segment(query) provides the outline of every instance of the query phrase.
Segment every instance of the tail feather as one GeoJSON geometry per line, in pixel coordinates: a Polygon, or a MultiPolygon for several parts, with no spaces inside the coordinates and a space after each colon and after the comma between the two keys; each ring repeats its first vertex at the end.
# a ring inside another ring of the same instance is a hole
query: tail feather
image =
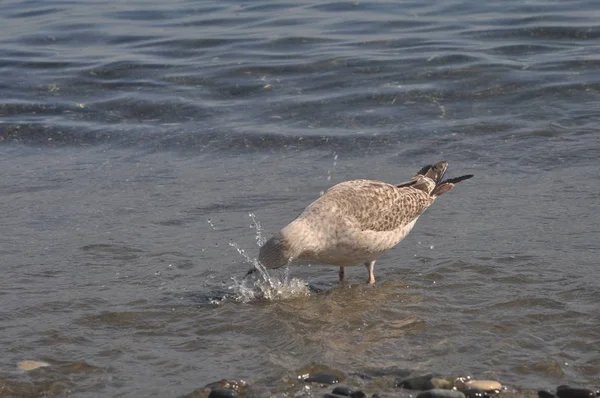
{"type": "Polygon", "coordinates": [[[444,160],[433,165],[427,165],[421,168],[413,178],[407,182],[397,185],[398,188],[409,187],[409,186],[431,194],[432,192],[440,182],[445,174],[449,163],[444,160]]]}
{"type": "Polygon", "coordinates": [[[430,195],[435,198],[453,189],[455,183],[469,179],[474,175],[470,174],[468,175],[464,175],[459,177],[448,179],[438,184],[434,189],[430,195]]]}
{"type": "Polygon", "coordinates": [[[472,174],[462,176],[445,180],[443,180],[448,166],[448,161],[442,161],[432,165],[427,165],[421,168],[416,174],[416,175],[407,182],[396,185],[399,188],[410,187],[421,190],[428,193],[433,197],[436,197],[450,191],[454,186],[454,184],[473,177],[472,174]]]}
{"type": "Polygon", "coordinates": [[[429,166],[429,168],[424,175],[424,176],[429,178],[434,181],[436,185],[440,183],[444,176],[446,172],[448,165],[448,161],[441,161],[432,166],[429,166]]]}

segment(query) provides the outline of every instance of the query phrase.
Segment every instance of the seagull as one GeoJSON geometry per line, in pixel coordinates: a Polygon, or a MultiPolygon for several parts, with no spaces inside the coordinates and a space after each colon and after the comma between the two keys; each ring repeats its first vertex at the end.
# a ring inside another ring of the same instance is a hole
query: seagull
{"type": "MultiPolygon", "coordinates": [[[[332,187],[310,205],[295,219],[262,245],[259,251],[258,262],[267,269],[274,269],[297,262],[325,264],[339,266],[339,281],[344,282],[345,267],[364,264],[368,271],[367,284],[375,284],[374,267],[377,258],[403,240],[412,229],[420,216],[441,195],[453,189],[455,183],[474,177],[470,174],[442,181],[449,162],[442,161],[432,165],[428,165],[420,169],[415,176],[406,182],[396,185],[374,180],[353,180],[340,183],[332,187]]],[[[247,274],[255,272],[253,268],[247,274]]]]}

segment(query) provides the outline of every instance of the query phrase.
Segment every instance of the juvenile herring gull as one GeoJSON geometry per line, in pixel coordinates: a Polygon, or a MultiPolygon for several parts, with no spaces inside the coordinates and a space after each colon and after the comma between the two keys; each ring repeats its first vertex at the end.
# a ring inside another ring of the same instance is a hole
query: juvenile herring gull
{"type": "Polygon", "coordinates": [[[371,284],[375,282],[374,265],[378,257],[404,239],[414,226],[420,215],[441,195],[453,189],[455,183],[471,178],[472,174],[441,181],[449,164],[445,160],[433,165],[424,166],[410,181],[397,185],[371,180],[353,180],[340,183],[332,187],[304,210],[302,214],[265,243],[260,249],[259,262],[268,269],[274,269],[296,261],[335,265],[340,267],[339,278],[343,281],[345,267],[365,264],[369,273],[367,283],[371,284]]]}

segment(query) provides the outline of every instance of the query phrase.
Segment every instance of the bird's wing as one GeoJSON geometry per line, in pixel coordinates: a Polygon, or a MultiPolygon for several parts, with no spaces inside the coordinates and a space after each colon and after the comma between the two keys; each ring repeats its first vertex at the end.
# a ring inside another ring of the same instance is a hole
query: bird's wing
{"type": "Polygon", "coordinates": [[[339,184],[331,188],[317,201],[313,205],[320,208],[323,212],[329,209],[335,209],[336,215],[340,217],[349,217],[356,220],[361,230],[384,231],[392,231],[402,227],[418,217],[434,200],[424,191],[409,186],[399,188],[395,186],[378,181],[364,180],[355,180],[339,184]]]}

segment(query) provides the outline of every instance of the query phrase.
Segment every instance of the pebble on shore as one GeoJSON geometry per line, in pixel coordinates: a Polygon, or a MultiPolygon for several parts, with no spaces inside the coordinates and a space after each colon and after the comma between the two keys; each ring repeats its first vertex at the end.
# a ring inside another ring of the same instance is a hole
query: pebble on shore
{"type": "Polygon", "coordinates": [[[438,375],[432,374],[427,374],[427,375],[408,378],[396,383],[396,386],[399,387],[412,390],[419,390],[424,391],[434,389],[453,389],[453,384],[450,380],[443,378],[438,375]]]}
{"type": "Polygon", "coordinates": [[[308,377],[303,380],[304,382],[308,382],[322,384],[336,384],[340,382],[340,377],[336,374],[325,372],[318,372],[308,377]]]}
{"type": "Polygon", "coordinates": [[[590,389],[569,387],[571,386],[562,385],[557,387],[556,392],[556,396],[559,398],[596,398],[596,393],[590,389]]]}
{"type": "Polygon", "coordinates": [[[457,389],[476,389],[484,391],[490,393],[500,393],[506,389],[502,384],[497,381],[493,380],[481,380],[466,378],[464,377],[460,377],[455,380],[454,385],[457,389]]]}
{"type": "Polygon", "coordinates": [[[422,392],[417,395],[417,398],[466,398],[464,393],[456,390],[441,389],[432,389],[422,392]]]}
{"type": "Polygon", "coordinates": [[[216,388],[218,389],[213,389],[209,394],[208,398],[237,398],[238,394],[237,390],[232,389],[222,388],[216,388]]]}
{"type": "MultiPolygon", "coordinates": [[[[274,390],[263,387],[254,387],[242,380],[229,380],[225,379],[206,385],[204,389],[185,396],[186,398],[201,397],[216,398],[264,398],[272,396],[274,392],[292,397],[304,396],[308,393],[327,398],[378,398],[389,392],[389,388],[398,387],[413,391],[402,392],[400,396],[407,394],[411,397],[420,398],[493,398],[494,395],[502,393],[505,398],[530,398],[535,397],[536,391],[509,391],[506,387],[496,380],[474,379],[467,377],[447,377],[437,374],[429,374],[422,376],[406,378],[399,381],[393,377],[403,375],[405,371],[399,372],[395,371],[391,372],[385,371],[378,373],[369,371],[370,375],[366,377],[361,373],[346,375],[339,371],[323,366],[311,364],[309,369],[303,369],[297,372],[294,377],[287,379],[287,387],[274,390]],[[335,385],[341,381],[355,385],[335,385]],[[306,383],[315,383],[310,385],[306,383]]],[[[541,398],[600,398],[600,394],[592,389],[559,385],[554,393],[544,390],[537,391],[537,396],[541,398]]]]}
{"type": "Polygon", "coordinates": [[[465,394],[466,398],[491,398],[491,395],[487,392],[483,390],[475,388],[470,388],[466,389],[458,389],[458,391],[460,391],[464,394],[465,394]]]}

